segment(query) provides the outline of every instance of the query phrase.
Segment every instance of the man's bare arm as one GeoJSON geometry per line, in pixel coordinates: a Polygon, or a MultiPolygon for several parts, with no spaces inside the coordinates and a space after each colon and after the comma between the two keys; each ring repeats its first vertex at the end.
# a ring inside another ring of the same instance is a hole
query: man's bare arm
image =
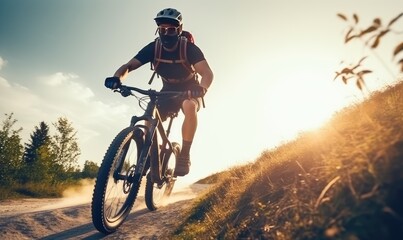
{"type": "Polygon", "coordinates": [[[213,73],[206,60],[204,60],[195,64],[194,67],[197,73],[199,73],[201,76],[201,80],[200,85],[205,88],[208,89],[212,82],[214,77],[213,73]]]}
{"type": "Polygon", "coordinates": [[[115,77],[119,77],[121,81],[123,80],[127,77],[128,73],[142,66],[142,63],[138,60],[136,58],[132,58],[130,61],[123,65],[116,71],[114,75],[115,77]]]}

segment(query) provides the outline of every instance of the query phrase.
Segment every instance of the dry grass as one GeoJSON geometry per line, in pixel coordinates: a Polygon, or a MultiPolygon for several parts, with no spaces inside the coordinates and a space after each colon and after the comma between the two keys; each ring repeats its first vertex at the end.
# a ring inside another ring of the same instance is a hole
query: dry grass
{"type": "Polygon", "coordinates": [[[352,106],[336,114],[333,119],[319,130],[301,134],[297,139],[272,150],[264,152],[254,163],[234,168],[204,180],[217,182],[214,189],[199,199],[197,203],[185,215],[186,221],[182,222],[168,239],[328,239],[403,239],[403,100],[403,82],[397,85],[373,94],[370,99],[358,105],[352,106]]]}

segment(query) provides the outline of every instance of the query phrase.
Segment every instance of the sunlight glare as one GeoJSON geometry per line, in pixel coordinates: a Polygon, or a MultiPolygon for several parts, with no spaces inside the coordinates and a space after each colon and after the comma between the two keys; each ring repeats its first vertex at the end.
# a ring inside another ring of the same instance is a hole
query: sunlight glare
{"type": "Polygon", "coordinates": [[[332,88],[331,81],[322,76],[318,75],[315,77],[314,73],[307,71],[300,71],[290,75],[270,87],[265,99],[267,108],[264,112],[267,122],[271,122],[271,125],[267,131],[277,133],[278,135],[290,137],[302,131],[311,130],[317,128],[323,124],[339,106],[337,99],[336,92],[329,94],[332,90],[327,88],[332,88]],[[295,81],[295,79],[300,79],[300,81],[295,81]]]}

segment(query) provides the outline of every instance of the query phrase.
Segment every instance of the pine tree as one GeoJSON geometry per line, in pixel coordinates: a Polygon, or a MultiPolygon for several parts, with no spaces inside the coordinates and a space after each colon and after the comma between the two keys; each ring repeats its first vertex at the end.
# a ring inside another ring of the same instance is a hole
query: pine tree
{"type": "Polygon", "coordinates": [[[51,174],[51,170],[53,167],[54,158],[51,151],[50,144],[49,127],[43,120],[30,136],[30,143],[25,143],[24,164],[24,174],[23,181],[26,182],[30,181],[37,182],[46,181],[50,181],[55,177],[51,174]]]}
{"type": "Polygon", "coordinates": [[[38,159],[38,154],[39,148],[47,143],[49,143],[50,138],[49,135],[49,128],[48,126],[44,121],[40,122],[39,127],[35,127],[35,128],[34,132],[30,135],[30,143],[25,143],[25,148],[24,159],[27,164],[35,163],[38,159]]]}

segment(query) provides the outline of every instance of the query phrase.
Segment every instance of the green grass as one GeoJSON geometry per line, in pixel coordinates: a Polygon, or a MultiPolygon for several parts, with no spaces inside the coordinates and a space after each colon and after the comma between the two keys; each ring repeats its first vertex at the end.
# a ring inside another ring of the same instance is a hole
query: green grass
{"type": "Polygon", "coordinates": [[[301,133],[298,138],[274,149],[263,152],[255,162],[247,165],[236,167],[203,180],[202,182],[215,182],[213,190],[200,197],[192,208],[184,214],[184,219],[167,239],[320,239],[403,239],[403,81],[399,84],[374,94],[365,102],[343,109],[321,128],[311,132],[301,133]]]}

